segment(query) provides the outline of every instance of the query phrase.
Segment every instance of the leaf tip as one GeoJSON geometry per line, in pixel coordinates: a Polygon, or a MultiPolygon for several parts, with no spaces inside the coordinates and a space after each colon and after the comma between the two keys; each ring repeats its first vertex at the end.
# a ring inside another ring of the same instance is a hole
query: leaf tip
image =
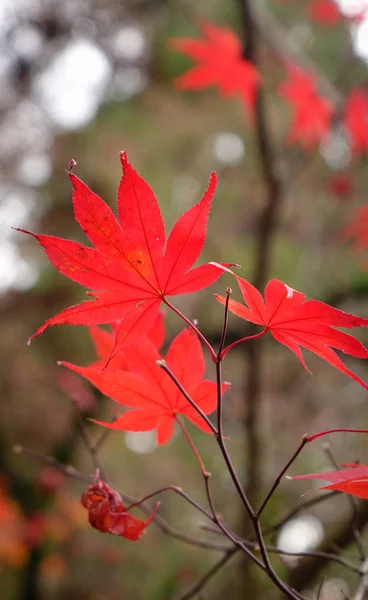
{"type": "Polygon", "coordinates": [[[74,167],[77,166],[77,162],[73,159],[71,159],[68,164],[68,173],[71,174],[73,170],[74,167]]]}

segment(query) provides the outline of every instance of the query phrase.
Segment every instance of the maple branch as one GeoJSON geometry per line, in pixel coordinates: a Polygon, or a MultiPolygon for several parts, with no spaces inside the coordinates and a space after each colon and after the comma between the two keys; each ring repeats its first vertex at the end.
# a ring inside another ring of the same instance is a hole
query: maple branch
{"type": "Polygon", "coordinates": [[[361,581],[355,594],[353,598],[353,600],[364,600],[366,597],[366,593],[368,589],[368,558],[366,558],[363,563],[362,565],[361,574],[361,581]]]}
{"type": "Polygon", "coordinates": [[[217,396],[217,407],[218,430],[216,433],[216,438],[222,454],[231,477],[242,502],[250,518],[254,520],[255,513],[240,482],[223,439],[222,430],[222,398],[221,387],[222,383],[221,366],[221,362],[216,362],[216,374],[217,396]]]}
{"type": "MultiPolygon", "coordinates": [[[[44,464],[51,466],[56,470],[70,477],[88,484],[93,484],[94,476],[85,474],[77,470],[73,467],[69,465],[64,465],[52,457],[47,456],[40,453],[24,447],[17,445],[13,447],[13,451],[17,454],[28,456],[44,464]]],[[[164,533],[174,538],[194,546],[206,549],[226,552],[230,549],[228,544],[218,544],[198,539],[178,531],[170,525],[158,514],[154,517],[153,521],[160,529],[164,533]]],[[[138,503],[140,508],[144,513],[149,514],[153,513],[151,507],[131,496],[119,490],[119,493],[124,501],[134,504],[138,503]]]]}
{"type": "MultiPolygon", "coordinates": [[[[258,87],[255,106],[255,134],[260,163],[267,192],[266,202],[258,220],[258,234],[256,239],[255,264],[252,282],[257,289],[262,289],[266,282],[270,268],[272,256],[272,242],[278,219],[283,192],[280,170],[276,164],[271,135],[267,119],[264,93],[262,87],[258,87]]],[[[262,473],[262,446],[260,432],[260,414],[262,383],[262,344],[255,342],[256,337],[262,337],[256,334],[255,326],[249,326],[249,343],[245,347],[248,366],[245,387],[245,400],[247,409],[244,424],[246,432],[247,456],[247,493],[252,504],[258,502],[261,486],[260,473],[262,473]]],[[[253,3],[249,0],[239,0],[244,36],[243,56],[258,68],[259,66],[257,30],[253,13],[253,3]]],[[[256,600],[258,584],[250,571],[242,573],[244,579],[250,587],[250,594],[256,600]]],[[[267,557],[269,572],[273,573],[267,554],[263,546],[263,554],[267,557]]],[[[257,529],[257,536],[261,537],[261,533],[258,529],[258,524],[253,522],[257,529]]],[[[248,524],[245,524],[245,531],[248,532],[248,524]]]]}
{"type": "Polygon", "coordinates": [[[190,328],[194,330],[200,339],[204,344],[207,348],[210,354],[213,361],[216,362],[217,358],[216,353],[213,348],[204,335],[203,335],[192,321],[186,317],[183,313],[164,297],[163,302],[185,322],[190,328]]]}
{"type": "Polygon", "coordinates": [[[189,590],[181,596],[180,596],[179,600],[189,600],[197,595],[218,572],[220,570],[225,566],[238,550],[238,548],[232,548],[231,550],[227,551],[221,559],[213,565],[209,571],[189,590]]]}
{"type": "Polygon", "coordinates": [[[93,477],[85,474],[77,470],[71,465],[65,465],[61,463],[56,459],[42,454],[38,452],[24,447],[20,445],[13,445],[13,453],[20,455],[24,455],[34,459],[41,463],[49,466],[53,468],[57,471],[69,477],[89,484],[93,482],[93,477]]]}
{"type": "MultiPolygon", "coordinates": [[[[321,551],[310,551],[298,552],[286,551],[274,546],[267,544],[265,547],[267,551],[271,553],[293,557],[320,558],[340,564],[356,574],[362,575],[363,569],[347,560],[335,554],[321,551]]],[[[259,552],[259,547],[257,542],[245,540],[242,540],[247,547],[259,552]]],[[[208,526],[202,526],[202,530],[208,531],[214,534],[220,535],[218,531],[208,526]]]]}
{"type": "Polygon", "coordinates": [[[129,505],[124,510],[129,511],[135,507],[139,507],[143,503],[152,498],[156,497],[156,496],[168,491],[172,491],[182,497],[190,504],[210,520],[213,521],[213,517],[198,503],[194,500],[180,488],[176,486],[167,486],[145,496],[140,500],[129,505]]]}
{"type": "Polygon", "coordinates": [[[166,361],[164,359],[156,361],[156,364],[166,372],[187,400],[191,405],[199,414],[204,420],[211,429],[215,436],[217,434],[217,430],[208,417],[197,404],[196,404],[183,387],[175,375],[167,365],[166,361]]]}
{"type": "Polygon", "coordinates": [[[296,459],[304,447],[308,442],[307,436],[303,436],[303,438],[299,446],[294,454],[286,464],[279,474],[276,478],[270,490],[266,496],[259,509],[257,512],[258,519],[260,517],[266,507],[267,504],[273,494],[279,485],[282,478],[286,472],[296,459]]]}
{"type": "Polygon", "coordinates": [[[226,347],[222,352],[219,359],[223,360],[226,355],[231,349],[244,342],[254,340],[263,336],[268,330],[266,326],[262,331],[256,334],[246,336],[235,341],[226,347]]]}
{"type": "Polygon", "coordinates": [[[223,327],[219,345],[217,355],[217,361],[223,360],[222,359],[222,352],[225,341],[227,331],[228,323],[229,307],[229,303],[230,297],[232,293],[232,290],[229,286],[226,290],[226,299],[224,311],[224,316],[223,327]]]}
{"type": "MultiPolygon", "coordinates": [[[[312,581],[316,579],[324,566],[321,562],[318,557],[306,557],[296,568],[290,571],[288,579],[288,583],[297,589],[303,589],[306,585],[310,585],[312,581]]],[[[341,549],[345,547],[351,543],[352,539],[351,520],[349,519],[335,526],[330,533],[325,538],[322,543],[316,551],[321,552],[328,552],[329,549],[335,546],[341,549]]],[[[365,500],[358,503],[358,521],[357,526],[361,529],[368,521],[368,504],[365,500]]]]}
{"type": "Polygon", "coordinates": [[[264,535],[272,533],[280,529],[284,525],[292,518],[307,508],[309,508],[327,500],[333,496],[336,496],[339,492],[335,491],[331,491],[331,492],[320,497],[316,496],[308,500],[301,503],[288,512],[285,516],[275,523],[269,526],[264,529],[264,535]]]}
{"type": "Polygon", "coordinates": [[[177,422],[191,449],[199,465],[202,475],[205,479],[210,477],[210,473],[206,470],[204,464],[196,447],[194,443],[184,426],[181,422],[179,418],[176,418],[176,422],[177,422]]]}
{"type": "MultiPolygon", "coordinates": [[[[222,418],[221,369],[221,361],[216,363],[216,379],[218,398],[218,432],[216,438],[222,454],[234,484],[249,516],[252,522],[258,545],[264,564],[264,569],[270,578],[280,590],[287,594],[289,597],[297,600],[304,599],[299,593],[292,589],[279,578],[272,566],[268,556],[259,520],[259,516],[252,507],[247,496],[240,483],[224,441],[222,433],[222,418]]],[[[245,545],[240,546],[244,552],[245,545]]],[[[217,523],[222,530],[220,521],[217,523]]],[[[234,538],[239,542],[240,538],[234,538]]],[[[306,440],[303,445],[308,442],[306,440]]]]}
{"type": "Polygon", "coordinates": [[[101,475],[102,479],[105,479],[104,472],[101,465],[98,455],[98,451],[101,444],[101,438],[98,445],[93,442],[91,436],[80,409],[78,403],[71,397],[71,401],[75,410],[81,435],[90,456],[95,469],[98,469],[101,475]]]}

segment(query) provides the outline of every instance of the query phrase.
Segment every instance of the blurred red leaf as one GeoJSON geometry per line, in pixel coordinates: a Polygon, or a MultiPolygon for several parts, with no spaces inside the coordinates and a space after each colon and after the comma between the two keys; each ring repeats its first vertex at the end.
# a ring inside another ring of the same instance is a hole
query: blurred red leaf
{"type": "Polygon", "coordinates": [[[368,153],[368,93],[366,90],[359,88],[355,88],[350,94],[345,104],[344,123],[348,130],[350,135],[352,152],[357,155],[364,153],[368,153]]]}
{"type": "Polygon", "coordinates": [[[333,490],[342,492],[362,498],[368,498],[368,466],[359,464],[350,468],[320,473],[316,473],[291,477],[288,479],[295,480],[312,479],[329,481],[332,484],[323,486],[310,491],[329,490],[333,490]]]}
{"type": "Polygon", "coordinates": [[[330,131],[331,119],[336,109],[329,100],[319,95],[317,91],[317,84],[313,76],[304,72],[298,67],[293,66],[288,68],[288,78],[278,88],[279,93],[293,108],[293,118],[286,138],[288,143],[293,144],[299,142],[302,147],[306,150],[310,150],[330,131]]]}
{"type": "Polygon", "coordinates": [[[205,242],[207,222],[211,204],[216,185],[216,174],[212,173],[208,188],[201,201],[180,217],[166,241],[163,219],[156,199],[152,190],[130,165],[126,153],[122,152],[120,156],[123,173],[118,192],[118,208],[120,224],[107,204],[70,171],[69,177],[73,185],[73,199],[75,218],[94,245],[94,249],[53,236],[35,234],[24,230],[19,230],[33,235],[43,247],[50,261],[62,274],[84,286],[98,291],[88,292],[95,300],[68,308],[46,322],[32,337],[39,335],[52,325],[59,324],[88,325],[121,321],[116,336],[116,343],[120,344],[148,331],[153,325],[160,303],[167,296],[193,292],[207,287],[219,277],[219,270],[208,264],[192,268],[199,256],[205,242]]]}
{"type": "Polygon", "coordinates": [[[312,0],[308,6],[307,11],[309,18],[320,26],[327,26],[325,27],[333,26],[345,20],[355,23],[359,23],[365,16],[366,9],[361,9],[350,15],[345,15],[341,10],[338,4],[335,0],[312,0]]]}
{"type": "Polygon", "coordinates": [[[354,191],[354,183],[352,178],[348,175],[340,174],[336,174],[329,179],[328,185],[329,191],[338,198],[343,200],[347,200],[353,195],[354,191]]]}
{"type": "Polygon", "coordinates": [[[81,503],[88,511],[89,524],[103,533],[108,533],[126,538],[132,541],[138,541],[155,516],[159,507],[159,502],[156,506],[156,509],[147,520],[138,519],[127,512],[122,502],[120,494],[101,479],[97,479],[84,493],[81,498],[81,503]]]}
{"type": "Polygon", "coordinates": [[[353,242],[352,246],[355,251],[360,252],[368,248],[368,206],[366,205],[355,209],[351,222],[343,229],[342,236],[344,240],[352,240],[353,242]]]}
{"type": "Polygon", "coordinates": [[[190,38],[171,38],[169,44],[171,48],[184,54],[198,63],[187,72],[175,80],[175,86],[180,89],[201,90],[211,87],[218,87],[220,95],[226,98],[236,96],[240,97],[249,116],[253,115],[257,89],[261,83],[261,77],[255,65],[243,57],[243,47],[242,43],[233,31],[228,27],[218,27],[204,20],[200,26],[205,40],[190,38]]]}
{"type": "MultiPolygon", "coordinates": [[[[112,423],[95,422],[111,429],[133,431],[146,431],[157,429],[157,439],[159,444],[164,444],[171,439],[177,415],[183,415],[204,431],[212,432],[204,420],[186,399],[168,375],[155,363],[162,358],[152,341],[143,336],[138,343],[130,345],[124,349],[125,370],[107,368],[103,370],[95,366],[79,367],[65,362],[61,364],[84,376],[104,394],[122,405],[134,409],[125,413],[112,423]]],[[[205,366],[202,349],[197,335],[190,329],[182,331],[174,340],[167,351],[166,363],[187,392],[206,415],[214,411],[217,404],[217,394],[216,383],[203,379],[205,366]]],[[[223,384],[223,393],[230,384],[223,384]]]]}
{"type": "MultiPolygon", "coordinates": [[[[98,360],[88,366],[92,366],[102,368],[108,363],[109,368],[123,369],[128,368],[124,351],[124,345],[122,344],[115,350],[116,341],[114,333],[96,326],[89,326],[89,332],[95,347],[98,358],[98,360]]],[[[165,337],[165,333],[164,316],[162,312],[159,312],[153,325],[147,336],[158,350],[163,344],[165,337]]]]}
{"type": "MultiPolygon", "coordinates": [[[[301,347],[306,348],[320,357],[367,389],[367,384],[347,368],[335,352],[333,348],[357,358],[368,358],[368,350],[355,338],[334,328],[339,327],[348,329],[363,326],[368,326],[368,320],[342,311],[316,300],[307,300],[304,294],[295,290],[278,280],[270,280],[265,289],[265,301],[257,289],[246,280],[233,274],[238,282],[245,304],[229,299],[229,310],[238,316],[250,322],[261,325],[265,328],[264,333],[270,331],[275,340],[286,346],[298,357],[305,369],[309,371],[303,359],[301,347]]],[[[223,296],[215,295],[216,299],[223,305],[227,301],[223,296]]],[[[222,270],[231,271],[220,266],[222,270]]]]}
{"type": "Polygon", "coordinates": [[[309,18],[313,21],[319,25],[324,26],[332,26],[336,24],[344,18],[339,7],[334,0],[313,0],[308,6],[307,10],[309,18]]]}

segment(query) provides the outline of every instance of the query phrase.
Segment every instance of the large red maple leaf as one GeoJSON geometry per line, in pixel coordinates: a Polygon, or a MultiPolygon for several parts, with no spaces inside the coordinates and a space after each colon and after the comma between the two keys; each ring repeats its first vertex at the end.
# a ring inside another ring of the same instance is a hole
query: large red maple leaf
{"type": "Polygon", "coordinates": [[[118,211],[120,223],[103,200],[89,189],[84,182],[70,172],[69,177],[73,186],[73,201],[75,218],[95,248],[90,248],[78,243],[52,236],[37,234],[21,230],[34,236],[43,247],[51,263],[65,276],[86,287],[95,290],[87,294],[95,300],[70,307],[50,319],[38,329],[31,339],[41,334],[50,326],[58,324],[91,325],[121,321],[117,335],[118,344],[149,330],[155,319],[160,303],[170,296],[192,292],[205,288],[218,278],[220,272],[209,264],[192,268],[203,248],[209,212],[216,185],[216,174],[212,173],[209,185],[202,199],[179,218],[167,240],[165,234],[163,219],[155,195],[144,179],[137,174],[128,161],[127,154],[123,151],[120,155],[123,174],[118,191],[118,211]]]}
{"type": "Polygon", "coordinates": [[[368,93],[365,89],[359,88],[355,88],[350,94],[346,101],[343,121],[349,132],[351,143],[351,147],[353,154],[358,155],[364,153],[368,153],[368,93]]]}
{"type": "MultiPolygon", "coordinates": [[[[169,377],[156,363],[161,357],[152,341],[143,335],[138,343],[128,345],[124,350],[124,370],[106,368],[102,371],[98,366],[80,367],[65,362],[60,363],[85,377],[104,394],[122,405],[132,409],[122,415],[113,423],[95,422],[111,429],[133,431],[146,431],[157,429],[157,439],[159,444],[165,444],[172,436],[175,422],[182,414],[204,431],[211,432],[210,428],[169,377]]],[[[187,329],[182,331],[171,344],[166,355],[166,363],[195,403],[207,415],[215,410],[217,403],[217,388],[215,382],[203,380],[205,365],[201,346],[197,336],[192,330],[187,329]]],[[[226,382],[222,387],[223,392],[230,385],[226,382]]]]}
{"type": "Polygon", "coordinates": [[[88,511],[89,524],[103,533],[108,533],[126,538],[132,541],[138,541],[155,516],[159,507],[159,503],[156,507],[156,510],[145,520],[138,519],[130,514],[123,505],[120,494],[101,479],[97,478],[94,482],[83,494],[81,498],[81,503],[88,511]]]}
{"type": "MultiPolygon", "coordinates": [[[[304,361],[301,348],[305,348],[316,354],[336,368],[353,379],[368,390],[368,385],[344,365],[333,348],[357,358],[368,358],[368,350],[355,338],[334,328],[339,327],[349,329],[368,325],[368,319],[346,313],[320,301],[314,300],[307,300],[304,294],[295,290],[278,280],[270,280],[265,289],[265,300],[256,288],[243,278],[235,275],[237,281],[244,300],[245,305],[230,299],[229,304],[229,310],[238,316],[252,323],[260,325],[264,328],[260,335],[270,331],[274,339],[289,348],[298,357],[305,369],[309,370],[304,361]]],[[[216,299],[223,305],[227,301],[223,296],[215,295],[216,299]]],[[[224,270],[231,271],[220,266],[224,270]]],[[[229,346],[224,353],[231,347],[229,346]]]]}
{"type": "Polygon", "coordinates": [[[366,499],[368,498],[368,466],[360,464],[357,464],[353,466],[339,470],[288,477],[288,479],[295,480],[311,479],[322,480],[331,482],[331,484],[323,486],[310,491],[329,490],[333,490],[342,492],[366,499]]]}
{"type": "MultiPolygon", "coordinates": [[[[103,369],[108,365],[110,369],[129,369],[129,368],[123,343],[116,350],[116,339],[114,331],[111,332],[96,326],[89,326],[89,333],[95,348],[98,359],[90,365],[96,368],[103,369]]],[[[158,350],[162,347],[165,337],[164,315],[159,312],[153,325],[152,329],[148,332],[147,336],[158,350]]],[[[113,326],[113,330],[117,327],[113,326]]]]}
{"type": "Polygon", "coordinates": [[[249,115],[253,114],[257,90],[261,83],[261,77],[255,65],[243,57],[243,47],[241,42],[234,32],[228,27],[218,27],[204,20],[200,26],[205,40],[189,38],[172,38],[169,43],[170,47],[184,54],[199,63],[175,80],[175,86],[180,89],[202,90],[211,87],[217,87],[221,96],[226,98],[234,96],[240,97],[249,115]]]}
{"type": "Polygon", "coordinates": [[[288,79],[281,84],[278,89],[279,94],[289,103],[292,105],[294,112],[292,121],[286,138],[288,143],[293,144],[299,142],[305,150],[311,150],[323,137],[329,133],[331,126],[331,119],[335,111],[335,109],[331,102],[318,94],[316,81],[313,76],[304,72],[298,67],[293,66],[288,68],[288,79]]]}

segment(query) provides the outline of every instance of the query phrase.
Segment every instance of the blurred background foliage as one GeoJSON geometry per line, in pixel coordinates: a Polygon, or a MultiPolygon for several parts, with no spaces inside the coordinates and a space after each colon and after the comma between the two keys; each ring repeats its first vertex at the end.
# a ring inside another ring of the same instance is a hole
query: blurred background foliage
{"type": "MultiPolygon", "coordinates": [[[[11,229],[19,226],[85,242],[73,218],[70,185],[64,171],[72,157],[79,163],[75,172],[113,207],[120,174],[118,150],[126,149],[134,166],[155,190],[169,230],[179,215],[202,196],[211,170],[217,170],[219,181],[202,259],[241,263],[243,276],[252,278],[259,214],[268,198],[252,124],[245,121],[240,103],[220,100],[215,92],[178,93],[171,82],[189,66],[187,59],[167,47],[170,36],[196,36],[199,17],[230,26],[243,38],[240,2],[174,0],[2,0],[0,10],[0,217],[2,235],[0,242],[0,379],[0,600],[73,600],[172,599],[195,581],[219,556],[215,551],[194,548],[162,534],[154,524],[139,545],[91,530],[79,499],[84,484],[68,480],[29,457],[12,453],[16,443],[91,473],[94,469],[79,433],[78,424],[69,396],[76,397],[86,415],[111,416],[113,404],[56,366],[57,359],[84,365],[94,357],[91,343],[83,327],[53,328],[27,348],[26,339],[52,314],[83,299],[84,291],[52,269],[34,240],[11,229]]],[[[334,131],[315,152],[307,154],[283,143],[291,114],[275,90],[286,75],[269,44],[260,41],[260,60],[269,128],[279,171],[285,181],[280,218],[273,240],[270,275],[312,296],[359,315],[368,315],[368,281],[360,260],[342,240],[341,230],[350,220],[355,207],[366,203],[366,158],[354,159],[337,118],[334,131]],[[340,195],[330,182],[336,174],[352,177],[352,191],[340,195]]],[[[364,426],[368,412],[364,390],[313,355],[306,358],[314,377],[305,372],[293,355],[269,339],[262,349],[262,396],[259,403],[260,489],[264,491],[298,445],[302,433],[337,426],[364,426]]],[[[100,456],[112,484],[137,497],[167,485],[178,485],[205,503],[200,474],[184,439],[178,434],[167,447],[156,448],[154,434],[113,433],[105,441],[100,456]]],[[[342,94],[367,81],[367,68],[358,31],[341,24],[327,31],[305,21],[305,2],[276,3],[259,2],[284,35],[286,45],[309,57],[342,94]]],[[[247,401],[243,387],[249,367],[242,349],[233,350],[224,364],[224,378],[233,382],[225,404],[225,432],[242,482],[247,483],[246,431],[244,424],[247,401]]],[[[294,551],[318,547],[351,517],[345,497],[317,506],[280,533],[278,543],[294,551]]],[[[236,496],[213,439],[198,431],[190,430],[212,475],[217,510],[236,528],[242,520],[236,496]]],[[[210,289],[178,300],[177,304],[188,317],[198,319],[201,330],[215,343],[219,342],[223,309],[211,298],[214,290],[222,294],[231,281],[224,276],[210,289]]],[[[163,496],[160,512],[176,529],[214,539],[200,528],[204,520],[175,495],[163,496]]],[[[275,521],[296,504],[306,487],[302,482],[284,482],[268,507],[265,523],[275,521]]],[[[245,597],[235,559],[201,598],[245,597]]],[[[332,446],[337,461],[368,460],[365,440],[336,435],[332,446]]],[[[318,442],[299,458],[293,472],[315,471],[330,466],[318,442]]],[[[327,564],[325,598],[336,598],[337,589],[355,585],[353,576],[327,564]]],[[[172,314],[167,315],[167,344],[183,325],[172,314]]],[[[245,330],[245,325],[231,316],[228,336],[236,338],[245,330]]],[[[367,379],[367,366],[346,357],[346,363],[367,379]]],[[[297,572],[301,562],[275,560],[286,571],[297,572]]],[[[276,592],[263,582],[260,597],[277,598],[276,592]]],[[[312,590],[315,583],[310,572],[301,583],[302,590],[312,590]]],[[[101,433],[96,425],[88,425],[94,439],[101,433]]],[[[343,552],[355,552],[348,540],[343,552]]],[[[214,378],[212,365],[208,363],[208,376],[214,378]]]]}

